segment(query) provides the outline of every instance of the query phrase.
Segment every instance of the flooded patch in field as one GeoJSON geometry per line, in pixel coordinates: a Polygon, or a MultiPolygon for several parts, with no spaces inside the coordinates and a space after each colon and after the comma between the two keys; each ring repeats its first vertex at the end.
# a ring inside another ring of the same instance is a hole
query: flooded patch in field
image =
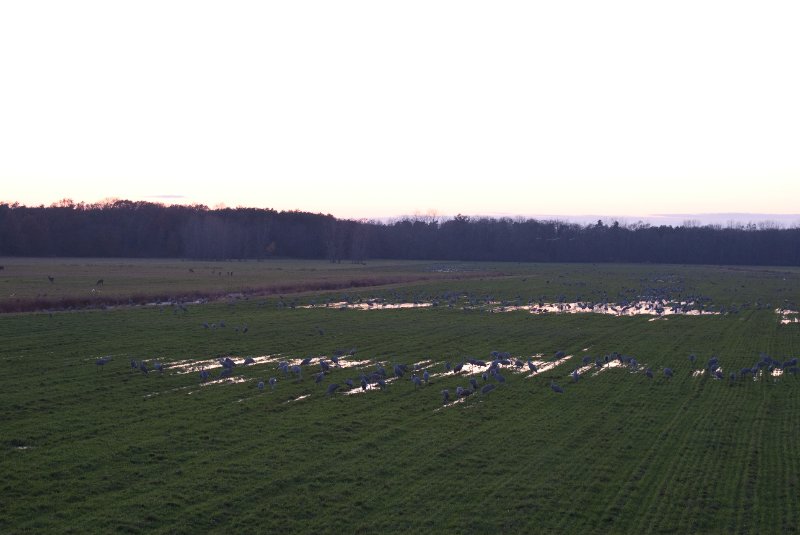
{"type": "Polygon", "coordinates": [[[526,311],[533,314],[577,314],[588,313],[618,316],[632,316],[647,315],[660,317],[674,315],[696,316],[707,315],[719,315],[719,312],[702,310],[697,308],[694,302],[680,302],[676,303],[663,300],[639,301],[628,304],[577,302],[567,303],[534,303],[526,305],[504,305],[497,303],[492,303],[491,312],[503,312],[526,311]]]}
{"type": "Polygon", "coordinates": [[[630,366],[616,359],[612,359],[607,362],[603,362],[601,367],[597,367],[596,363],[591,363],[583,366],[577,369],[579,375],[584,376],[592,372],[590,375],[593,376],[597,375],[612,368],[630,368],[630,366]]]}
{"type": "Polygon", "coordinates": [[[447,408],[449,408],[465,402],[467,398],[466,397],[462,397],[454,400],[435,409],[434,408],[434,412],[437,412],[447,408]]]}
{"type": "MultiPolygon", "coordinates": [[[[276,364],[280,361],[284,361],[288,362],[290,366],[296,365],[300,366],[304,360],[310,359],[304,367],[312,366],[319,367],[319,363],[322,359],[329,364],[331,369],[338,368],[342,369],[363,366],[371,363],[369,360],[349,360],[345,357],[340,357],[338,365],[331,361],[330,357],[326,356],[299,358],[285,357],[279,354],[274,355],[270,355],[250,357],[240,357],[228,356],[237,367],[245,367],[249,366],[274,363],[276,364]],[[246,358],[250,358],[254,361],[246,366],[244,363],[246,358]]],[[[213,359],[195,360],[187,360],[177,361],[165,364],[165,369],[169,371],[174,371],[179,374],[192,373],[200,372],[201,369],[212,370],[224,367],[218,357],[213,359]]]]}
{"type": "MultiPolygon", "coordinates": [[[[169,371],[174,371],[179,374],[198,372],[202,369],[210,370],[223,367],[222,363],[218,357],[213,359],[197,360],[184,360],[166,363],[164,368],[169,371]]],[[[250,357],[253,361],[252,365],[263,364],[277,361],[281,355],[267,355],[265,356],[250,357]]],[[[244,366],[244,362],[247,357],[238,357],[228,356],[237,366],[244,366]]]]}
{"type": "MultiPolygon", "coordinates": [[[[377,383],[367,382],[366,389],[362,388],[360,384],[356,383],[352,389],[346,390],[340,393],[346,395],[350,395],[363,394],[372,391],[381,391],[381,386],[377,383]]],[[[397,377],[392,377],[384,379],[386,386],[387,386],[397,381],[397,377]]]]}
{"type": "Polygon", "coordinates": [[[424,308],[433,306],[433,302],[399,303],[389,303],[377,300],[368,300],[370,301],[353,303],[347,302],[342,302],[308,305],[297,308],[321,308],[344,309],[367,310],[385,310],[415,308],[424,308]]]}
{"type": "MultiPolygon", "coordinates": [[[[535,354],[529,357],[512,358],[508,359],[512,364],[501,365],[499,368],[501,372],[509,372],[517,374],[525,374],[525,378],[533,377],[541,373],[549,371],[562,364],[574,356],[568,355],[564,357],[553,361],[543,360],[544,354],[535,354]],[[538,369],[534,372],[531,371],[528,364],[529,360],[538,369]],[[518,360],[522,361],[522,366],[518,367],[514,364],[518,360]]],[[[486,360],[484,365],[474,364],[467,362],[460,363],[462,367],[459,371],[447,370],[430,374],[430,379],[452,376],[471,376],[480,375],[489,371],[493,360],[486,360]]],[[[436,363],[435,366],[443,366],[443,363],[436,363]]]]}
{"type": "Polygon", "coordinates": [[[167,394],[181,391],[196,387],[196,385],[189,385],[191,386],[178,387],[163,391],[152,392],[143,396],[146,399],[159,395],[167,394]]]}
{"type": "MultiPolygon", "coordinates": [[[[476,365],[468,363],[464,363],[459,371],[455,371],[454,369],[429,374],[431,379],[442,377],[462,375],[464,376],[475,375],[479,375],[485,372],[487,372],[491,364],[491,361],[487,361],[485,366],[476,365]]],[[[443,366],[443,362],[438,365],[443,366]]]]}
{"type": "Polygon", "coordinates": [[[252,378],[242,377],[226,377],[220,379],[212,380],[201,383],[200,382],[200,386],[204,387],[213,385],[218,384],[240,384],[254,380],[252,378]]]}
{"type": "Polygon", "coordinates": [[[146,399],[151,398],[156,396],[189,390],[186,395],[191,395],[198,392],[197,387],[205,387],[210,385],[227,384],[238,384],[251,381],[254,379],[243,377],[227,377],[186,386],[178,387],[162,391],[152,392],[143,396],[146,399]]]}
{"type": "Polygon", "coordinates": [[[781,324],[787,324],[800,323],[800,312],[792,310],[784,309],[776,309],[775,312],[779,315],[781,324]]]}
{"type": "Polygon", "coordinates": [[[203,304],[209,301],[206,299],[199,299],[191,301],[174,301],[152,302],[146,303],[145,306],[156,307],[167,307],[174,306],[179,307],[182,305],[198,305],[203,304]]]}
{"type": "MultiPolygon", "coordinates": [[[[331,369],[344,369],[368,365],[372,363],[370,360],[347,360],[343,357],[340,357],[338,365],[332,362],[329,357],[323,356],[321,357],[314,357],[304,366],[319,368],[319,362],[322,360],[326,361],[329,365],[331,369]]],[[[290,366],[296,365],[300,366],[305,359],[301,358],[290,358],[286,359],[273,359],[276,360],[284,360],[289,363],[290,366]]]]}
{"type": "Polygon", "coordinates": [[[707,369],[698,369],[692,371],[692,377],[702,377],[708,375],[717,380],[728,379],[730,375],[726,374],[726,373],[722,367],[718,367],[717,370],[722,374],[722,378],[718,377],[714,374],[713,374],[707,369]]]}
{"type": "MultiPolygon", "coordinates": [[[[459,302],[467,309],[484,309],[491,313],[525,311],[534,314],[573,314],[588,313],[630,317],[642,315],[661,317],[674,315],[697,316],[720,315],[721,312],[701,309],[694,301],[675,302],[664,300],[645,300],[625,304],[584,302],[535,303],[531,302],[525,305],[492,301],[484,303],[469,303],[459,302]]],[[[371,299],[359,302],[349,302],[345,301],[306,305],[297,308],[321,308],[370,310],[393,309],[426,308],[434,307],[440,304],[444,306],[451,306],[456,303],[452,301],[410,302],[389,303],[380,299],[371,299]]]]}
{"type": "MultiPolygon", "coordinates": [[[[755,382],[770,377],[775,378],[779,378],[785,375],[784,370],[779,368],[775,368],[771,370],[767,369],[760,369],[755,373],[750,373],[743,375],[737,372],[735,375],[734,381],[750,380],[755,382]]],[[[707,375],[711,375],[707,369],[697,369],[692,371],[692,377],[702,377],[707,375]]],[[[726,373],[721,367],[717,369],[723,374],[721,378],[713,376],[714,379],[722,381],[731,381],[730,373],[726,373]]]]}
{"type": "Polygon", "coordinates": [[[487,361],[485,366],[475,365],[477,364],[463,363],[460,371],[456,372],[452,370],[446,372],[442,375],[475,375],[480,374],[488,370],[491,364],[491,361],[487,361]]]}
{"type": "Polygon", "coordinates": [[[437,379],[442,377],[451,376],[455,374],[456,376],[459,372],[453,372],[453,370],[448,370],[450,371],[444,371],[440,372],[430,373],[429,378],[430,379],[437,379]]]}
{"type": "Polygon", "coordinates": [[[530,358],[532,362],[538,369],[532,373],[526,362],[518,371],[521,373],[526,374],[524,378],[530,378],[542,373],[547,372],[557,367],[566,362],[574,356],[572,355],[568,355],[554,361],[536,360],[532,360],[536,357],[542,357],[542,355],[535,355],[530,358]]]}

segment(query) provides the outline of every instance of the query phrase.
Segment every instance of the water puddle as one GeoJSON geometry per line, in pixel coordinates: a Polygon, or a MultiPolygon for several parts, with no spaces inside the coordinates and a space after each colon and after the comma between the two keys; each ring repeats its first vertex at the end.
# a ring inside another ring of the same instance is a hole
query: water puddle
{"type": "Polygon", "coordinates": [[[182,305],[198,305],[203,304],[208,301],[203,299],[197,299],[199,300],[187,301],[171,301],[153,302],[149,302],[145,304],[145,306],[154,307],[167,307],[174,306],[179,307],[182,305]]]}
{"type": "MultiPolygon", "coordinates": [[[[381,386],[377,383],[367,382],[366,389],[362,388],[360,384],[354,382],[354,387],[351,389],[340,392],[345,395],[353,395],[362,394],[373,391],[378,391],[382,390],[381,386]]],[[[397,377],[391,377],[383,380],[386,386],[397,381],[397,377]]]]}
{"type": "Polygon", "coordinates": [[[464,403],[467,399],[467,397],[461,397],[447,403],[435,409],[434,408],[434,412],[437,412],[447,408],[453,407],[459,404],[464,403]]]}
{"type": "Polygon", "coordinates": [[[612,359],[607,362],[603,361],[601,367],[597,367],[596,363],[590,363],[578,368],[577,370],[580,377],[584,377],[588,374],[591,376],[595,376],[612,368],[625,368],[629,370],[630,366],[616,359],[612,359]]]}
{"type": "MultiPolygon", "coordinates": [[[[282,354],[270,355],[251,357],[238,357],[228,356],[237,367],[243,367],[264,364],[276,363],[282,360],[288,362],[290,366],[296,365],[311,366],[319,367],[319,362],[324,360],[328,363],[331,369],[338,368],[343,369],[367,365],[371,363],[369,360],[349,360],[345,357],[339,357],[338,364],[334,363],[328,356],[324,356],[300,358],[282,358],[282,354]],[[244,363],[247,358],[252,359],[252,362],[246,365],[244,363]]],[[[213,359],[197,360],[184,360],[172,362],[165,364],[165,369],[181,374],[190,373],[198,373],[202,369],[211,370],[223,367],[222,363],[218,357],[213,359]]]]}
{"type": "Polygon", "coordinates": [[[522,373],[526,373],[525,378],[530,378],[542,373],[547,372],[557,367],[566,362],[574,356],[572,355],[568,355],[554,361],[532,360],[536,357],[542,357],[542,355],[534,355],[531,359],[532,362],[538,369],[534,372],[529,369],[526,362],[519,370],[522,373]]]}
{"type": "MultiPolygon", "coordinates": [[[[499,370],[519,374],[526,374],[525,378],[533,377],[541,373],[549,371],[569,360],[573,356],[569,355],[553,361],[543,360],[544,354],[536,354],[529,357],[521,357],[518,359],[512,356],[509,360],[510,364],[500,365],[499,370]],[[528,363],[529,359],[532,364],[536,366],[536,371],[532,371],[529,367],[528,363]],[[514,365],[517,360],[523,362],[521,367],[514,365]]],[[[479,364],[473,364],[468,362],[464,362],[460,370],[456,372],[452,369],[430,374],[430,379],[457,375],[468,376],[476,376],[488,372],[492,364],[492,360],[487,360],[483,366],[479,364]]],[[[443,363],[439,363],[435,366],[443,366],[443,363]]]]}
{"type": "Polygon", "coordinates": [[[158,392],[152,392],[143,396],[146,399],[151,398],[160,395],[167,394],[189,389],[191,388],[195,388],[196,385],[192,385],[188,386],[180,387],[158,392]]]}
{"type": "MultiPolygon", "coordinates": [[[[752,381],[756,382],[759,380],[767,377],[778,378],[784,375],[784,370],[775,367],[773,370],[763,369],[759,369],[756,373],[743,375],[737,372],[734,380],[738,381],[749,378],[746,375],[752,375],[752,381]]],[[[692,377],[702,377],[708,375],[710,375],[707,369],[698,369],[692,371],[692,377]]],[[[730,374],[724,372],[723,368],[720,367],[716,369],[722,373],[722,377],[720,378],[714,376],[715,379],[720,380],[730,380],[730,374]]]]}
{"type": "MultiPolygon", "coordinates": [[[[210,370],[223,367],[219,357],[214,359],[198,360],[183,360],[171,362],[165,364],[165,369],[169,371],[174,371],[179,374],[198,372],[202,369],[210,370]]],[[[277,361],[281,355],[267,355],[265,356],[250,357],[253,361],[251,365],[264,364],[277,361]]],[[[237,366],[244,366],[244,362],[247,357],[238,357],[228,356],[237,366]]]]}
{"type": "MultiPolygon", "coordinates": [[[[277,354],[249,358],[253,364],[275,364],[285,361],[289,367],[298,366],[310,375],[317,375],[320,369],[319,362],[326,361],[332,371],[337,369],[360,368],[367,379],[366,388],[361,388],[360,379],[350,376],[355,385],[350,389],[340,380],[341,387],[335,394],[352,395],[378,391],[393,384],[409,383],[408,388],[424,388],[429,385],[423,379],[428,374],[428,381],[439,378],[458,376],[474,381],[491,370],[493,361],[491,357],[484,360],[473,359],[456,362],[449,370],[445,370],[445,362],[426,358],[407,366],[403,378],[393,374],[394,363],[367,359],[350,360],[346,357],[339,357],[338,365],[327,356],[296,358],[287,357],[277,354]],[[374,368],[378,363],[387,370],[389,376],[382,378],[384,384],[380,385],[374,368]],[[414,374],[420,379],[418,387],[411,381],[414,374]],[[454,367],[460,367],[456,373],[454,367]]],[[[573,359],[575,355],[565,355],[550,361],[544,354],[534,354],[528,357],[513,357],[506,353],[502,359],[507,364],[499,364],[497,371],[503,374],[520,375],[524,378],[531,378],[553,370],[573,359]],[[535,365],[535,371],[530,368],[535,365]]],[[[565,376],[571,380],[575,371],[581,377],[593,377],[612,368],[626,369],[631,373],[643,373],[647,366],[641,362],[633,369],[627,361],[628,357],[613,358],[606,362],[584,356],[582,362],[565,376]]],[[[144,398],[188,390],[189,395],[199,392],[202,387],[224,384],[239,384],[257,381],[251,377],[237,375],[217,376],[203,382],[147,394],[144,398]]],[[[224,367],[217,358],[197,361],[186,360],[170,363],[167,368],[181,374],[224,367]]],[[[755,381],[771,376],[774,380],[785,374],[781,368],[771,370],[761,369],[751,377],[755,381]]],[[[456,397],[455,390],[451,390],[452,400],[435,410],[453,406],[466,401],[467,397],[456,397]]],[[[711,373],[706,369],[692,369],[691,376],[697,378],[711,373]]],[[[244,357],[230,357],[237,366],[244,366],[244,357]]],[[[284,402],[289,403],[308,398],[311,393],[284,402]]],[[[730,380],[729,374],[718,368],[723,380],[730,380]]],[[[290,373],[288,377],[298,382],[303,378],[290,373]]],[[[663,369],[653,370],[654,374],[661,376],[663,369]]],[[[737,373],[734,380],[747,379],[737,373]]],[[[489,378],[489,384],[495,384],[496,378],[489,378]]],[[[281,375],[275,374],[281,383],[281,375]]],[[[588,347],[581,351],[588,352],[588,347]]]]}
{"type": "Polygon", "coordinates": [[[210,385],[229,384],[238,384],[252,381],[253,379],[245,377],[227,377],[219,379],[210,380],[196,384],[168,389],[168,390],[152,392],[143,396],[146,399],[151,398],[156,396],[189,390],[186,395],[191,395],[198,392],[197,387],[205,387],[210,385]]]}
{"type": "MultiPolygon", "coordinates": [[[[484,304],[464,304],[465,308],[476,309],[484,308],[491,313],[525,311],[534,314],[573,314],[588,313],[627,317],[644,315],[655,316],[661,318],[672,315],[691,316],[721,315],[721,312],[700,309],[694,301],[673,302],[665,300],[644,300],[625,304],[610,303],[574,302],[547,303],[543,302],[520,305],[509,304],[496,301],[490,301],[484,304]]],[[[439,301],[423,302],[411,302],[391,303],[376,298],[360,302],[350,302],[344,301],[329,303],[306,305],[298,308],[323,308],[369,310],[423,308],[435,307],[439,301]]]]}
{"type": "Polygon", "coordinates": [[[800,323],[800,312],[792,310],[784,309],[776,309],[775,312],[779,315],[781,324],[787,324],[800,323]]]}
{"type": "Polygon", "coordinates": [[[695,302],[671,302],[664,300],[656,300],[654,301],[639,301],[627,304],[578,302],[566,303],[540,303],[524,305],[504,305],[497,303],[491,303],[490,312],[503,312],[526,311],[533,314],[577,314],[588,313],[618,316],[634,316],[647,315],[661,317],[673,315],[694,316],[719,315],[720,312],[709,311],[697,309],[695,302]]]}
{"type": "MultiPolygon", "coordinates": [[[[311,367],[315,367],[315,372],[319,371],[319,362],[323,361],[327,362],[331,369],[344,369],[369,365],[373,362],[369,360],[347,360],[343,357],[339,357],[338,365],[331,361],[329,357],[323,356],[321,357],[314,357],[305,365],[311,367]]],[[[296,365],[300,366],[305,359],[297,358],[292,359],[282,359],[289,363],[290,366],[296,365]]]]}
{"type": "Polygon", "coordinates": [[[299,308],[321,308],[344,309],[369,310],[385,310],[415,308],[424,308],[433,306],[433,302],[403,303],[389,303],[378,300],[369,300],[369,301],[357,303],[343,302],[315,304],[298,307],[299,308]]]}
{"type": "Polygon", "coordinates": [[[227,377],[219,379],[207,381],[199,384],[200,386],[205,387],[217,384],[240,384],[254,380],[251,378],[244,377],[238,376],[240,377],[227,377]]]}

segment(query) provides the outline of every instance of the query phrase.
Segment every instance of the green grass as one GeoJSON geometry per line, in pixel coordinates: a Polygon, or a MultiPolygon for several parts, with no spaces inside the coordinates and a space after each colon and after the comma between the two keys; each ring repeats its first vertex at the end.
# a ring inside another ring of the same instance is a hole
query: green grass
{"type": "MultiPolygon", "coordinates": [[[[800,525],[799,379],[789,375],[773,380],[725,382],[692,375],[687,355],[696,352],[701,363],[716,353],[726,372],[752,365],[763,351],[780,360],[800,354],[800,324],[780,325],[774,311],[777,301],[798,302],[798,270],[667,266],[459,264],[460,268],[480,275],[475,279],[410,280],[414,273],[427,274],[435,263],[384,263],[364,268],[290,262],[271,284],[307,280],[336,270],[363,269],[362,276],[410,277],[406,284],[284,296],[285,301],[339,300],[344,292],[353,296],[432,297],[464,292],[499,299],[608,295],[608,301],[650,287],[670,288],[673,294],[709,296],[711,306],[741,306],[736,314],[648,321],[648,317],[501,313],[445,307],[369,311],[280,307],[277,297],[213,301],[174,312],[172,307],[125,307],[112,309],[0,315],[0,449],[0,533],[140,533],[257,532],[378,533],[407,531],[473,533],[795,533],[800,525]],[[234,370],[248,382],[200,387],[197,374],[144,374],[130,369],[129,359],[172,361],[246,355],[311,356],[356,347],[354,359],[408,364],[432,358],[436,372],[468,355],[485,359],[493,349],[524,357],[563,350],[574,357],[561,366],[531,378],[504,371],[508,382],[486,396],[476,395],[442,410],[440,390],[468,385],[465,377],[435,377],[429,386],[416,390],[408,380],[393,383],[383,392],[325,397],[324,385],[357,376],[357,369],[334,370],[319,387],[308,369],[300,382],[285,380],[272,363],[234,370]],[[583,355],[601,356],[614,351],[631,355],[657,372],[654,381],[623,369],[610,369],[571,384],[568,374],[583,355]],[[280,379],[275,391],[258,392],[255,381],[275,375],[280,379]],[[549,390],[551,378],[566,389],[562,396],[549,390]],[[222,321],[226,328],[204,329],[201,323],[222,321]],[[110,363],[98,368],[95,358],[111,354],[110,363]],[[670,381],[660,373],[665,365],[676,370],[670,381]],[[246,335],[233,329],[248,324],[246,335]]],[[[177,269],[184,264],[152,261],[140,263],[142,271],[177,269]]],[[[146,285],[139,271],[123,284],[136,294],[146,285]]],[[[6,258],[0,280],[13,269],[6,258]]]]}
{"type": "Polygon", "coordinates": [[[276,259],[261,261],[192,261],[152,259],[74,259],[0,258],[0,312],[11,312],[47,309],[82,308],[131,303],[141,304],[157,301],[179,300],[184,301],[199,298],[222,298],[228,296],[255,296],[377,286],[428,280],[453,280],[482,276],[485,272],[496,277],[498,264],[492,266],[473,264],[453,273],[444,273],[437,270],[438,263],[407,261],[372,261],[369,265],[276,259]]]}
{"type": "Polygon", "coordinates": [[[4,258],[0,261],[0,312],[72,308],[172,300],[189,300],[198,298],[251,297],[285,294],[306,294],[331,290],[377,294],[379,288],[393,292],[399,289],[408,295],[431,295],[456,290],[503,299],[524,298],[615,300],[640,295],[643,290],[663,290],[675,295],[707,296],[720,304],[762,303],[777,306],[800,303],[800,268],[652,265],[484,263],[470,262],[370,261],[367,265],[277,259],[258,261],[191,261],[159,259],[56,259],[4,258]]]}

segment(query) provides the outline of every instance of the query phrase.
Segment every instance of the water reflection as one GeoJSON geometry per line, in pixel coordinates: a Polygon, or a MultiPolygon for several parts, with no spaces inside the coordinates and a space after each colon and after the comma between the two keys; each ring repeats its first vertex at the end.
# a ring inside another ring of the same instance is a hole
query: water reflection
{"type": "Polygon", "coordinates": [[[433,302],[397,303],[389,303],[379,300],[369,300],[364,302],[341,302],[307,305],[298,308],[322,308],[345,309],[372,310],[418,308],[433,307],[433,302]]]}
{"type": "MultiPolygon", "coordinates": [[[[525,305],[511,304],[494,301],[489,302],[484,305],[468,305],[464,308],[477,309],[485,307],[491,313],[526,311],[533,314],[573,314],[588,313],[618,316],[629,316],[648,315],[660,317],[675,315],[695,316],[718,315],[722,313],[702,309],[693,301],[644,300],[624,304],[583,302],[584,301],[551,303],[541,302],[535,303],[531,302],[525,305]]],[[[379,299],[371,299],[366,301],[356,302],[349,302],[345,301],[329,303],[305,305],[299,308],[323,308],[369,310],[421,308],[434,307],[440,303],[435,301],[425,302],[411,302],[389,303],[379,299]]]]}
{"type": "Polygon", "coordinates": [[[786,309],[776,309],[775,312],[779,315],[781,324],[785,324],[800,323],[800,317],[797,316],[800,315],[800,312],[792,310],[786,309]]]}
{"type": "MultiPolygon", "coordinates": [[[[636,370],[632,369],[629,365],[622,362],[617,359],[611,359],[607,362],[603,361],[601,367],[599,367],[594,363],[588,364],[578,368],[577,370],[579,375],[583,377],[593,371],[589,376],[594,376],[607,370],[613,368],[621,368],[630,369],[633,374],[636,370]]],[[[640,364],[637,368],[641,367],[640,364]]]]}
{"type": "MultiPolygon", "coordinates": [[[[251,357],[240,357],[228,356],[234,363],[237,367],[242,366],[249,366],[274,363],[284,360],[291,365],[300,365],[304,363],[308,366],[318,366],[320,361],[324,360],[330,365],[331,369],[338,368],[342,369],[367,365],[372,362],[368,360],[348,360],[347,357],[338,357],[338,365],[331,361],[330,356],[320,356],[301,358],[284,357],[279,354],[274,355],[270,355],[251,357]],[[245,365],[244,363],[247,358],[252,359],[251,364],[245,365]]],[[[164,367],[169,371],[174,371],[179,374],[198,372],[202,369],[211,370],[223,367],[222,361],[224,357],[220,358],[199,360],[183,360],[171,362],[164,367]]]]}
{"type": "MultiPolygon", "coordinates": [[[[365,389],[360,384],[356,384],[353,388],[343,391],[342,394],[347,395],[351,395],[362,394],[368,392],[374,391],[378,391],[382,390],[381,385],[376,382],[367,382],[365,389]]],[[[385,386],[397,381],[397,377],[392,377],[384,379],[385,386]]]]}
{"type": "Polygon", "coordinates": [[[465,397],[460,397],[441,406],[433,410],[435,411],[433,412],[437,412],[446,408],[449,408],[465,402],[467,398],[465,397]]]}
{"type": "MultiPolygon", "coordinates": [[[[171,362],[164,366],[167,371],[174,371],[179,374],[198,372],[204,368],[208,370],[224,367],[219,357],[214,359],[196,360],[183,360],[171,362]]],[[[227,356],[238,366],[244,366],[244,362],[246,358],[250,358],[253,360],[252,365],[263,364],[277,361],[280,355],[267,355],[265,356],[249,357],[239,357],[227,356]]]]}
{"type": "Polygon", "coordinates": [[[537,366],[537,370],[527,375],[526,378],[533,377],[538,374],[549,371],[564,363],[573,357],[573,355],[567,355],[563,357],[554,361],[532,360],[533,364],[537,366]]]}
{"type": "Polygon", "coordinates": [[[254,380],[246,377],[236,376],[238,377],[227,377],[220,379],[212,380],[201,383],[200,384],[201,387],[205,387],[216,384],[239,384],[254,380]]]}
{"type": "Polygon", "coordinates": [[[672,302],[665,300],[655,300],[651,301],[638,301],[626,304],[581,302],[548,303],[542,302],[525,305],[505,305],[497,303],[491,303],[490,312],[502,312],[527,311],[533,314],[579,314],[588,313],[618,316],[629,316],[648,315],[660,317],[674,315],[699,316],[704,315],[719,315],[719,312],[703,310],[696,308],[696,304],[691,301],[672,302]]]}

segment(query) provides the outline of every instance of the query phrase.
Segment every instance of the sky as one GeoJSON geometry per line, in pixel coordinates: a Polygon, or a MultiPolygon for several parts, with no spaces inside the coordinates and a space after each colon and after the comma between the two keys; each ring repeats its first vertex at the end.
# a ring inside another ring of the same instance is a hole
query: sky
{"type": "Polygon", "coordinates": [[[237,2],[142,0],[136,2],[12,0],[0,3],[0,201],[47,205],[64,198],[89,202],[112,198],[172,203],[295,209],[352,218],[384,218],[406,214],[617,216],[628,220],[671,213],[687,219],[704,214],[755,214],[800,220],[800,31],[800,2],[674,1],[534,2],[409,0],[237,2]]]}

